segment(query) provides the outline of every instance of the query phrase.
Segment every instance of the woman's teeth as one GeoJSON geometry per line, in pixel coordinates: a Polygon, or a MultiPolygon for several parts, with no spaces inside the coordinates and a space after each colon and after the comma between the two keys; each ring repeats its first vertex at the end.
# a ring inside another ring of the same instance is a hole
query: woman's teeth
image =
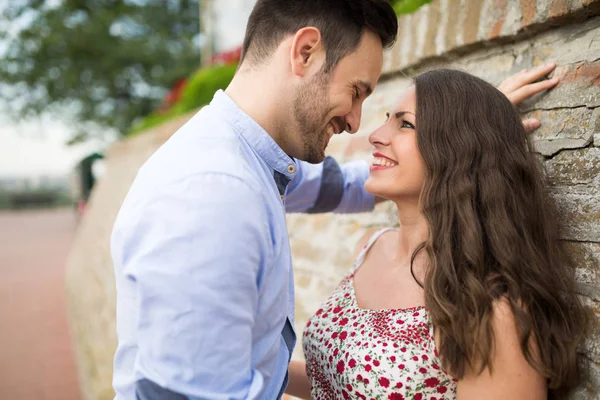
{"type": "Polygon", "coordinates": [[[373,159],[373,165],[379,166],[392,167],[396,165],[397,164],[385,158],[377,157],[373,159]]]}

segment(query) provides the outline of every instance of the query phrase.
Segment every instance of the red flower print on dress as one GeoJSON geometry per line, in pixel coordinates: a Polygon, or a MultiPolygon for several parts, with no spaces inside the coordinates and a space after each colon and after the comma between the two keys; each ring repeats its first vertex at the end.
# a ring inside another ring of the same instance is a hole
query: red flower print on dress
{"type": "Polygon", "coordinates": [[[389,387],[390,383],[389,379],[388,379],[385,377],[381,377],[380,376],[379,381],[380,386],[387,388],[389,387]]]}
{"type": "MultiPolygon", "coordinates": [[[[351,272],[340,284],[306,325],[302,342],[307,363],[307,372],[311,385],[311,397],[316,400],[360,399],[369,400],[430,400],[434,398],[441,400],[456,400],[456,381],[442,369],[433,338],[430,318],[425,307],[391,310],[364,310],[357,306],[353,288],[353,275],[351,272]]],[[[354,266],[360,266],[362,254],[354,266]]]]}
{"type": "Polygon", "coordinates": [[[426,387],[434,388],[435,387],[440,384],[440,382],[438,378],[434,377],[426,379],[425,380],[424,382],[426,387]]]}

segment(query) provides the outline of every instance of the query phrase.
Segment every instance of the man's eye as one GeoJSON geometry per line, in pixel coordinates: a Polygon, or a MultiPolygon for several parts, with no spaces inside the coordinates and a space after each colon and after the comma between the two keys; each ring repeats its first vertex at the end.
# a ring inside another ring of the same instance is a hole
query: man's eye
{"type": "Polygon", "coordinates": [[[385,122],[387,123],[389,121],[390,117],[390,113],[388,112],[386,112],[385,116],[386,114],[385,122]]]}
{"type": "Polygon", "coordinates": [[[354,90],[355,94],[354,92],[354,98],[358,98],[360,96],[360,92],[358,88],[355,88],[354,90]]]}

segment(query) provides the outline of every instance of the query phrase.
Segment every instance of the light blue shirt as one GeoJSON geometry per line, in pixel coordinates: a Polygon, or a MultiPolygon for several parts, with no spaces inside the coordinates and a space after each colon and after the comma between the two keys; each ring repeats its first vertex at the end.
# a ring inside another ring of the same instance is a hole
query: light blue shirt
{"type": "Polygon", "coordinates": [[[118,348],[115,355],[113,383],[117,399],[269,399],[279,398],[287,381],[287,368],[295,341],[293,328],[294,298],[291,252],[286,227],[285,212],[358,212],[372,210],[375,198],[364,191],[363,185],[368,175],[367,163],[360,161],[339,166],[331,157],[316,165],[292,160],[259,125],[246,114],[223,92],[219,91],[213,100],[167,141],[140,169],[116,219],[111,239],[111,249],[116,275],[118,348]]]}

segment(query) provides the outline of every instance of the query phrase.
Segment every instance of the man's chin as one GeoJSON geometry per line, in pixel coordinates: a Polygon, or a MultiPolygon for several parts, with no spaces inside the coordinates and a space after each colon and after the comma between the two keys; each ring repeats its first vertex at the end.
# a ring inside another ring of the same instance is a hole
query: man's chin
{"type": "Polygon", "coordinates": [[[325,158],[325,154],[324,153],[321,155],[312,155],[303,160],[304,161],[305,161],[312,164],[318,164],[323,162],[325,158]]]}
{"type": "Polygon", "coordinates": [[[325,157],[325,149],[320,150],[314,149],[312,149],[306,153],[303,159],[303,161],[305,161],[312,164],[318,164],[324,161],[325,157]]]}

